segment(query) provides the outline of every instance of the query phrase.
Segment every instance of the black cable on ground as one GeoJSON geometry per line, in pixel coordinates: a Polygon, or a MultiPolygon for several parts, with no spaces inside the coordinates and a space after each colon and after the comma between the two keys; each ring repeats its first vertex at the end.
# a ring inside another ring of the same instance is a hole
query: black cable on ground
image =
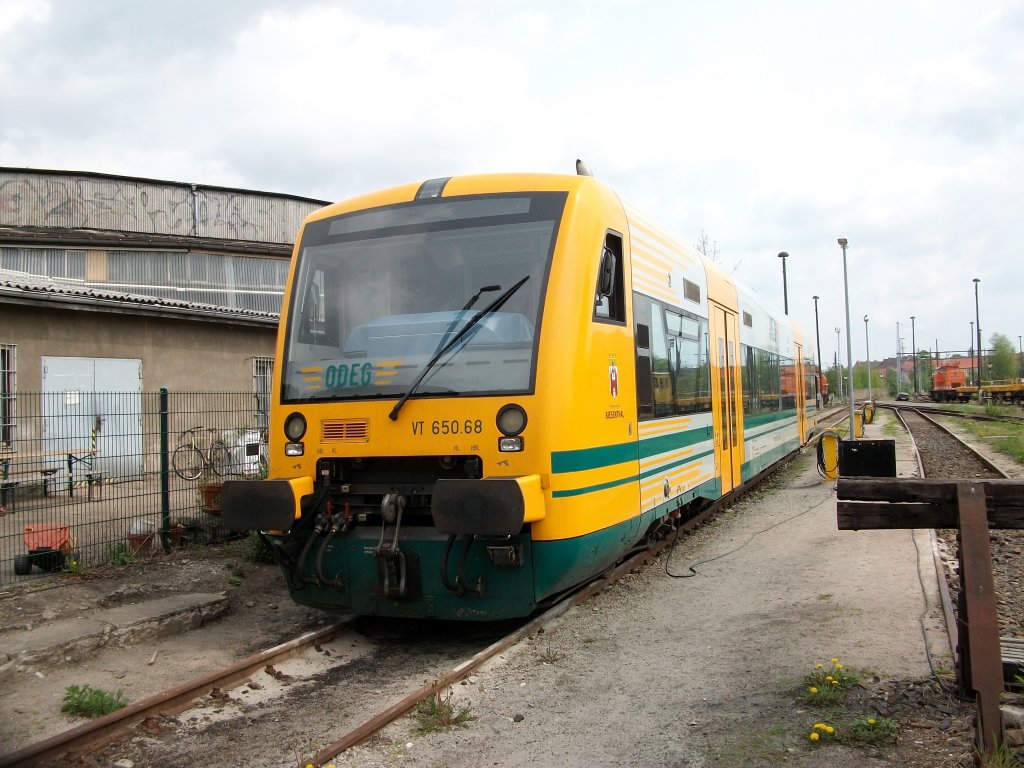
{"type": "Polygon", "coordinates": [[[926,658],[932,675],[943,692],[953,696],[958,696],[957,691],[948,687],[943,679],[938,673],[930,650],[925,622],[929,609],[927,590],[921,573],[920,564],[921,552],[916,538],[915,531],[911,529],[911,537],[915,547],[916,559],[915,565],[921,589],[924,607],[919,617],[919,626],[921,631],[926,658]]]}
{"type": "Polygon", "coordinates": [[[741,545],[729,551],[703,561],[687,566],[690,574],[674,574],[669,569],[669,564],[676,545],[679,540],[678,533],[665,558],[665,574],[673,578],[691,578],[700,574],[694,568],[710,563],[739,551],[755,540],[758,536],[808,513],[820,506],[831,498],[831,492],[829,496],[814,504],[810,507],[754,533],[741,545]]]}

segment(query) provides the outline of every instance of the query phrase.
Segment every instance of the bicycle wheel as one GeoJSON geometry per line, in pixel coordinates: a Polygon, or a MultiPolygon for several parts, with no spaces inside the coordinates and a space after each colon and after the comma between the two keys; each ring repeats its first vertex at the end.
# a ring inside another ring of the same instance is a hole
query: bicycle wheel
{"type": "Polygon", "coordinates": [[[176,474],[183,479],[191,481],[199,478],[203,472],[204,463],[202,454],[196,447],[189,445],[182,445],[175,450],[172,457],[172,465],[176,474]]]}
{"type": "Polygon", "coordinates": [[[230,468],[230,454],[224,443],[219,440],[211,444],[210,451],[210,464],[215,474],[222,477],[231,473],[230,468]]]}

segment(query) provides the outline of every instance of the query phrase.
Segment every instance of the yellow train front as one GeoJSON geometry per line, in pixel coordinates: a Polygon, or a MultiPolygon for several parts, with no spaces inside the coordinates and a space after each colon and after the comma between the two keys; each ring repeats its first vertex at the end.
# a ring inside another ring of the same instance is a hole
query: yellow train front
{"type": "Polygon", "coordinates": [[[327,207],[307,218],[296,246],[279,332],[270,431],[269,480],[226,483],[221,505],[228,528],[267,530],[296,602],[362,614],[483,620],[521,616],[606,568],[679,511],[719,496],[800,444],[805,428],[803,386],[788,394],[778,390],[780,359],[803,365],[790,328],[753,305],[743,310],[741,292],[696,253],[625,207],[607,186],[589,176],[493,175],[440,179],[391,189],[327,207]],[[764,327],[765,347],[788,337],[788,354],[775,351],[775,392],[745,391],[742,373],[755,364],[753,317],[764,327]],[[744,408],[757,425],[745,440],[744,408]]]}

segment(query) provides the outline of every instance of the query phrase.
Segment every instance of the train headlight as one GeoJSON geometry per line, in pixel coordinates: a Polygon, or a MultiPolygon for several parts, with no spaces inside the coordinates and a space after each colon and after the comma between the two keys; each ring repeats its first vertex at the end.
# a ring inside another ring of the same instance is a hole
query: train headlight
{"type": "Polygon", "coordinates": [[[300,413],[295,412],[289,415],[286,420],[284,426],[284,431],[287,438],[292,442],[297,442],[304,436],[307,426],[305,417],[300,413]]]}
{"type": "Polygon", "coordinates": [[[507,404],[500,409],[497,415],[496,422],[499,430],[505,437],[514,437],[520,434],[524,430],[527,423],[527,415],[524,409],[520,406],[516,404],[507,404]]]}
{"type": "Polygon", "coordinates": [[[523,449],[523,438],[520,436],[515,436],[513,437],[503,437],[499,438],[499,452],[521,452],[523,449]]]}

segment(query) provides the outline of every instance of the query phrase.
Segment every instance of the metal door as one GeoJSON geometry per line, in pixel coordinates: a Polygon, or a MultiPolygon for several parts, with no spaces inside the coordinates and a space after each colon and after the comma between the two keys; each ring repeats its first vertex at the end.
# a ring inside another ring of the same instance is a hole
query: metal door
{"type": "Polygon", "coordinates": [[[741,432],[743,426],[739,423],[736,409],[741,402],[739,373],[737,365],[737,344],[739,336],[736,313],[714,303],[709,303],[710,315],[712,375],[712,390],[716,403],[713,416],[715,431],[715,452],[722,494],[730,491],[741,483],[743,451],[741,432]]]}
{"type": "Polygon", "coordinates": [[[47,459],[52,464],[67,463],[66,455],[83,456],[94,451],[95,459],[86,460],[82,470],[102,473],[105,479],[137,477],[143,474],[141,395],[141,359],[123,359],[60,357],[43,357],[43,426],[44,450],[49,454],[64,454],[64,458],[54,455],[47,459]]]}

